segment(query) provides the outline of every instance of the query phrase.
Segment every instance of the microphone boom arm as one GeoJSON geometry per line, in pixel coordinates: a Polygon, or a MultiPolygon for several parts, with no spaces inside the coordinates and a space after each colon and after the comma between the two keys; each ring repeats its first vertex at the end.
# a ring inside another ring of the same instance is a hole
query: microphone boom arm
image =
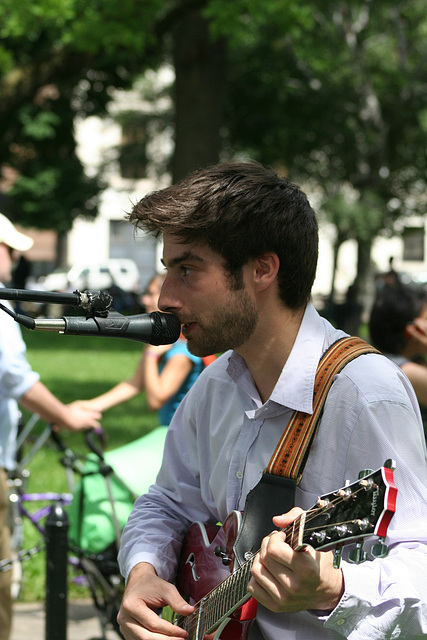
{"type": "Polygon", "coordinates": [[[79,306],[83,308],[91,316],[107,316],[113,300],[112,296],[105,291],[96,291],[86,290],[82,292],[77,290],[73,293],[61,292],[51,292],[35,290],[19,289],[1,288],[0,289],[0,299],[42,303],[50,303],[66,305],[79,306]]]}

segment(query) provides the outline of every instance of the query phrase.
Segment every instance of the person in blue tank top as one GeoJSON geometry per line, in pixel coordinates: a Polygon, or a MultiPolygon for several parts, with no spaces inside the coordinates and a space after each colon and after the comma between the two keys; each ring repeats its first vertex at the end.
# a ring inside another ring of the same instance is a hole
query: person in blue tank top
{"type": "Polygon", "coordinates": [[[183,356],[192,362],[193,366],[178,391],[158,410],[159,419],[160,425],[169,425],[175,411],[179,404],[202,371],[205,365],[202,359],[190,353],[187,346],[187,341],[181,338],[159,358],[158,364],[159,376],[170,361],[179,355],[183,356]]]}
{"type": "MultiPolygon", "coordinates": [[[[149,486],[154,482],[162,461],[165,440],[169,424],[179,404],[207,364],[214,360],[216,356],[198,357],[190,353],[187,347],[187,341],[181,336],[175,344],[154,346],[146,345],[132,378],[120,382],[104,393],[89,400],[80,400],[76,403],[82,407],[103,411],[129,400],[139,393],[144,392],[150,409],[157,412],[159,425],[148,433],[112,451],[105,452],[106,459],[120,479],[137,495],[148,490],[149,486]]],[[[112,523],[109,499],[103,478],[100,488],[99,483],[100,476],[96,474],[85,480],[85,490],[84,511],[80,513],[70,512],[71,518],[70,537],[81,547],[96,553],[116,539],[112,523]]],[[[142,299],[147,314],[158,310],[158,300],[165,275],[157,274],[151,280],[142,299]]],[[[126,514],[125,509],[120,515],[119,521],[126,514]]],[[[132,507],[133,499],[129,503],[129,513],[132,507]]],[[[125,520],[119,524],[124,527],[125,520]]]]}
{"type": "MultiPolygon", "coordinates": [[[[106,392],[89,400],[79,400],[78,404],[83,407],[103,411],[129,400],[141,392],[145,392],[149,409],[158,412],[159,426],[168,426],[173,415],[180,402],[186,394],[209,361],[193,355],[188,350],[186,341],[182,336],[175,344],[155,346],[148,345],[144,348],[142,356],[132,377],[127,380],[120,382],[106,392]]],[[[149,283],[142,299],[147,313],[158,311],[158,300],[165,275],[161,274],[156,274],[149,283]]]]}

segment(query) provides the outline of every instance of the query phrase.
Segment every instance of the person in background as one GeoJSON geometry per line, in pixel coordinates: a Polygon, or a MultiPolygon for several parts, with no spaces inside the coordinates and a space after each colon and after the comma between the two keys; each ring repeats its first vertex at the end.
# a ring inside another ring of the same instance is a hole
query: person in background
{"type": "MultiPolygon", "coordinates": [[[[31,412],[39,414],[46,422],[68,430],[80,430],[99,426],[100,411],[79,407],[76,403],[64,404],[41,382],[39,374],[33,371],[26,358],[26,349],[19,326],[6,312],[0,309],[0,559],[11,558],[10,535],[8,524],[8,504],[7,471],[13,469],[15,464],[17,431],[20,414],[19,405],[31,412]]],[[[0,213],[0,287],[10,281],[15,251],[23,252],[31,248],[34,240],[18,231],[8,218],[0,213]]],[[[12,607],[10,591],[11,571],[0,572],[0,640],[8,640],[10,633],[12,614],[12,607]]],[[[12,308],[7,301],[1,300],[4,307],[12,308]]]]}
{"type": "MultiPolygon", "coordinates": [[[[11,287],[18,289],[25,289],[27,285],[27,282],[31,275],[31,263],[24,254],[21,254],[15,264],[12,271],[12,280],[11,287]]],[[[15,311],[18,313],[25,313],[25,306],[22,305],[21,301],[16,301],[15,306],[15,311]]]]}
{"type": "MultiPolygon", "coordinates": [[[[79,400],[79,404],[83,407],[96,409],[103,412],[108,409],[131,399],[141,392],[145,392],[149,408],[153,411],[158,411],[159,422],[160,426],[167,426],[180,402],[191,387],[207,363],[207,361],[190,353],[187,347],[187,342],[182,336],[172,345],[148,346],[144,348],[140,361],[132,377],[119,383],[105,393],[89,400],[79,400]]],[[[158,300],[165,275],[157,274],[150,281],[142,300],[147,314],[158,310],[158,300]]]]}
{"type": "MultiPolygon", "coordinates": [[[[163,239],[163,260],[167,273],[159,300],[159,309],[177,315],[192,354],[223,353],[203,371],[176,411],[167,431],[163,462],[155,484],[137,500],[123,532],[118,560],[127,584],[117,621],[126,640],[186,639],[187,631],[158,616],[158,610],[167,604],[181,616],[195,612],[174,584],[182,544],[191,523],[223,523],[230,512],[244,510],[247,495],[257,486],[295,410],[313,414],[314,378],[322,355],[344,334],[319,315],[310,301],[318,254],[318,224],[306,195],[289,180],[254,162],[224,163],[197,171],[178,183],[144,197],[133,208],[128,219],[139,228],[163,239]]],[[[285,514],[278,512],[270,526],[280,528],[262,539],[259,553],[254,556],[247,591],[259,603],[249,640],[382,640],[394,638],[409,640],[427,637],[427,534],[427,452],[415,392],[403,372],[380,353],[368,353],[352,360],[336,375],[328,393],[303,473],[295,489],[295,508],[285,514]],[[366,544],[367,562],[352,564],[345,547],[340,568],[335,566],[333,551],[317,551],[309,544],[299,551],[287,544],[284,529],[315,503],[318,497],[358,480],[360,470],[381,468],[388,459],[396,460],[394,476],[398,490],[395,511],[387,529],[388,556],[373,559],[366,544]]],[[[188,554],[186,559],[196,580],[214,571],[214,558],[204,565],[188,554]]],[[[208,616],[211,610],[201,602],[200,611],[208,616]]]]}
{"type": "Polygon", "coordinates": [[[420,407],[426,437],[427,439],[427,363],[425,359],[427,352],[427,294],[424,288],[408,286],[398,283],[384,286],[377,295],[370,313],[369,330],[372,344],[403,370],[409,379],[415,391],[420,407]]]}

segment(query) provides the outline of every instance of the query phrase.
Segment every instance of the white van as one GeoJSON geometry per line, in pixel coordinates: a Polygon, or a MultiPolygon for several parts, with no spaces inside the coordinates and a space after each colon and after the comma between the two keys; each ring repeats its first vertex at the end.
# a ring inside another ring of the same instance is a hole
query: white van
{"type": "Polygon", "coordinates": [[[110,259],[103,262],[90,264],[90,263],[75,265],[67,270],[55,270],[51,273],[39,279],[39,282],[44,289],[48,291],[83,291],[87,289],[96,290],[103,290],[115,285],[127,292],[139,293],[141,288],[140,285],[140,274],[137,265],[133,260],[127,259],[110,259]]]}

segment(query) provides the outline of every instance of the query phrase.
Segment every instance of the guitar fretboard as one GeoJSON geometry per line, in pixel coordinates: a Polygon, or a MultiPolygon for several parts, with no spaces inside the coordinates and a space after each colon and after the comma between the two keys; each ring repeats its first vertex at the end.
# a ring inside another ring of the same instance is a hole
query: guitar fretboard
{"type": "Polygon", "coordinates": [[[254,556],[246,562],[195,605],[197,609],[189,616],[178,619],[178,625],[186,630],[189,634],[188,640],[195,640],[202,639],[204,635],[214,630],[224,618],[231,614],[234,610],[250,598],[247,587],[251,577],[251,572],[254,556]]]}

